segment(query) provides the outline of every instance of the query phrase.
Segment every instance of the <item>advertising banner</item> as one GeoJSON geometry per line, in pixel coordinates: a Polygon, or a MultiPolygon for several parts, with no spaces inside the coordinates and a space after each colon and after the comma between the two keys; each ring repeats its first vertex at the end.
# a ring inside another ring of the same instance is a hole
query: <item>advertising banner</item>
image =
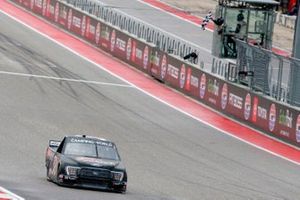
{"type": "Polygon", "coordinates": [[[258,128],[271,135],[296,145],[300,147],[300,114],[299,110],[272,100],[269,98],[261,96],[233,83],[218,78],[186,63],[175,57],[135,38],[114,28],[83,12],[56,0],[13,0],[18,4],[42,16],[91,43],[105,51],[117,57],[154,77],[159,80],[184,93],[206,104],[211,107],[252,126],[258,128]]]}
{"type": "Polygon", "coordinates": [[[140,42],[133,38],[128,37],[127,46],[126,62],[145,72],[149,72],[148,71],[150,67],[150,52],[151,48],[150,45],[140,42]],[[130,49],[131,47],[131,51],[130,49]]]}
{"type": "Polygon", "coordinates": [[[84,34],[86,26],[86,17],[82,13],[78,11],[73,9],[69,9],[68,18],[67,29],[79,36],[82,36],[84,34]]]}
{"type": "Polygon", "coordinates": [[[100,34],[100,23],[95,19],[88,16],[86,18],[86,28],[84,36],[87,40],[94,44],[96,43],[96,36],[99,44],[100,34]]]}
{"type": "Polygon", "coordinates": [[[198,70],[193,70],[193,67],[191,66],[187,66],[186,71],[186,80],[184,88],[183,87],[184,92],[198,99],[202,97],[201,96],[202,90],[207,86],[200,83],[204,81],[206,85],[206,77],[204,73],[202,71],[198,70]],[[203,87],[202,89],[200,86],[200,85],[203,87]]]}
{"type": "Polygon", "coordinates": [[[168,55],[166,60],[168,61],[165,78],[164,79],[165,83],[199,100],[213,108],[230,115],[241,121],[258,128],[272,135],[299,146],[300,140],[300,116],[299,111],[292,109],[251,92],[250,91],[220,79],[212,75],[203,72],[199,69],[192,67],[173,57],[168,55]]]}
{"type": "Polygon", "coordinates": [[[168,63],[168,59],[167,55],[163,52],[162,52],[157,48],[153,48],[150,54],[150,63],[149,74],[159,80],[164,82],[166,77],[166,72],[168,63]]]}
{"type": "Polygon", "coordinates": [[[32,9],[34,12],[38,14],[42,14],[43,8],[43,0],[35,0],[31,3],[33,3],[32,9]]]}
{"type": "Polygon", "coordinates": [[[97,32],[96,36],[95,41],[98,46],[106,51],[110,51],[114,49],[115,37],[115,31],[114,34],[111,27],[106,25],[99,22],[98,21],[96,28],[96,32],[97,32]],[[111,39],[112,37],[112,42],[113,46],[111,46],[111,39]],[[100,37],[98,37],[99,31],[100,33],[100,37]]]}
{"type": "Polygon", "coordinates": [[[43,0],[42,5],[42,16],[47,17],[49,14],[49,8],[50,0],[43,0]]]}
{"type": "Polygon", "coordinates": [[[228,95],[228,87],[225,82],[223,82],[220,80],[208,74],[204,73],[203,72],[200,78],[200,94],[198,98],[200,97],[200,100],[204,101],[209,105],[215,108],[221,109],[225,109],[227,105],[228,95]]]}
{"type": "Polygon", "coordinates": [[[18,3],[24,7],[28,9],[33,9],[34,1],[35,0],[18,0],[17,2],[17,0],[14,2],[18,3]]]}
{"type": "Polygon", "coordinates": [[[60,23],[58,24],[64,27],[67,27],[68,19],[68,12],[69,8],[66,6],[62,4],[58,4],[60,5],[58,11],[59,9],[58,14],[58,16],[56,12],[56,16],[55,19],[57,23],[60,23]]]}
{"type": "Polygon", "coordinates": [[[60,3],[55,0],[48,0],[47,2],[45,14],[45,17],[49,19],[54,22],[55,15],[56,16],[58,16],[59,9],[60,5],[60,3]]]}
{"type": "Polygon", "coordinates": [[[127,60],[126,57],[130,58],[131,50],[131,38],[128,38],[125,34],[120,32],[115,29],[112,30],[110,41],[111,43],[111,48],[110,50],[112,54],[119,58],[123,60],[127,60]],[[128,43],[130,45],[127,45],[127,41],[128,43]]]}

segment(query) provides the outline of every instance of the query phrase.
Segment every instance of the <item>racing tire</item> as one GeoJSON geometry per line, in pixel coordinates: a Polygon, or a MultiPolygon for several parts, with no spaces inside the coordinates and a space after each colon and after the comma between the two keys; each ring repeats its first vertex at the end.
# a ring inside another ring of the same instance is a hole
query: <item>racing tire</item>
{"type": "Polygon", "coordinates": [[[52,181],[50,177],[49,176],[49,168],[47,166],[46,171],[46,177],[47,181],[51,182],[52,181]]]}

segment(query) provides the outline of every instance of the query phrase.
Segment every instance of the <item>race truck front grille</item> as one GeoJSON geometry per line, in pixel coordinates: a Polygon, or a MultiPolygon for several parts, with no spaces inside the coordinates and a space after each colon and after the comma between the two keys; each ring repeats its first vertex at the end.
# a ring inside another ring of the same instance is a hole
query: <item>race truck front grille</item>
{"type": "Polygon", "coordinates": [[[81,178],[88,179],[110,179],[111,177],[111,172],[109,170],[103,169],[96,169],[86,168],[82,168],[80,171],[79,177],[81,178]]]}

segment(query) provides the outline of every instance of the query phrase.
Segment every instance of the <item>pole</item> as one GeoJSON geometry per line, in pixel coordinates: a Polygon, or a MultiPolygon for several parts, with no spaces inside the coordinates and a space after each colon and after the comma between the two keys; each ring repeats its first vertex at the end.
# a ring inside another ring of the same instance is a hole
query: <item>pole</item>
{"type": "MultiPolygon", "coordinates": [[[[294,105],[299,105],[300,99],[300,94],[299,90],[300,86],[299,87],[300,81],[298,77],[300,77],[300,72],[299,65],[292,64],[291,67],[291,79],[289,87],[290,87],[290,92],[291,104],[294,105]]],[[[296,20],[294,36],[294,40],[293,47],[292,57],[300,59],[300,17],[299,19],[300,13],[300,0],[297,0],[297,4],[298,12],[296,20]]]]}
{"type": "Polygon", "coordinates": [[[294,36],[293,51],[293,52],[292,56],[296,58],[300,59],[300,18],[299,20],[300,12],[300,0],[297,1],[298,12],[296,20],[294,36]]]}

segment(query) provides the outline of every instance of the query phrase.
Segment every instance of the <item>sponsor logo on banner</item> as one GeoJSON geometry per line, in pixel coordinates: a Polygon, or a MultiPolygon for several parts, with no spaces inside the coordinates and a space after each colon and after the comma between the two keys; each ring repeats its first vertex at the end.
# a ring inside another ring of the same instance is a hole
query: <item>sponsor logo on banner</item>
{"type": "Polygon", "coordinates": [[[216,80],[218,79],[208,79],[207,90],[207,91],[210,95],[209,96],[208,101],[216,105],[217,103],[217,99],[219,95],[219,90],[220,86],[219,85],[219,81],[216,80]]]}
{"type": "Polygon", "coordinates": [[[195,87],[196,88],[200,87],[199,86],[199,81],[198,77],[191,75],[191,86],[195,87]]]}
{"type": "Polygon", "coordinates": [[[276,121],[276,105],[274,103],[270,106],[269,119],[269,129],[271,132],[275,129],[276,121]]]}
{"type": "Polygon", "coordinates": [[[297,118],[296,127],[296,141],[299,142],[300,142],[300,113],[297,118]]]}
{"type": "Polygon", "coordinates": [[[267,120],[267,109],[264,108],[260,106],[258,106],[258,110],[257,113],[258,117],[264,120],[267,120]]]}
{"type": "Polygon", "coordinates": [[[206,75],[203,73],[201,77],[200,86],[200,98],[203,99],[205,95],[206,89],[206,75]]]}
{"type": "Polygon", "coordinates": [[[180,74],[179,85],[181,89],[183,88],[185,83],[186,77],[186,68],[185,64],[183,64],[181,65],[180,74]]]}
{"type": "MultiPolygon", "coordinates": [[[[143,58],[143,51],[141,49],[137,48],[135,48],[135,58],[139,59],[140,60],[144,59],[143,58]]],[[[135,44],[136,46],[136,43],[135,44]]]]}
{"type": "Polygon", "coordinates": [[[243,98],[232,93],[229,93],[229,104],[236,108],[241,110],[243,105],[243,98]]]}
{"type": "Polygon", "coordinates": [[[112,47],[109,49],[113,52],[115,47],[116,41],[116,33],[114,29],[111,34],[110,43],[111,43],[110,47],[112,47]]]}
{"type": "Polygon", "coordinates": [[[133,41],[132,44],[132,50],[131,59],[134,63],[135,62],[137,54],[137,49],[136,45],[137,47],[136,41],[133,41]]]}
{"type": "Polygon", "coordinates": [[[81,36],[84,36],[86,31],[86,17],[84,14],[81,21],[81,36]]]}
{"type": "Polygon", "coordinates": [[[145,46],[143,53],[143,65],[144,69],[147,69],[148,64],[149,60],[149,50],[148,46],[145,46]]]}
{"type": "Polygon", "coordinates": [[[43,0],[42,9],[42,15],[45,16],[46,16],[47,4],[48,0],[43,0]]]}
{"type": "Polygon", "coordinates": [[[167,57],[164,53],[161,64],[161,78],[164,79],[167,71],[167,57]]]}
{"type": "Polygon", "coordinates": [[[91,35],[89,34],[95,35],[96,30],[95,25],[94,27],[91,23],[91,19],[90,18],[86,18],[88,19],[87,24],[89,28],[88,27],[89,33],[88,37],[91,35]]]}
{"type": "Polygon", "coordinates": [[[280,130],[280,135],[287,137],[291,136],[290,135],[290,133],[289,132],[284,130],[280,130]]]}
{"type": "Polygon", "coordinates": [[[245,120],[249,120],[251,112],[251,96],[249,92],[246,96],[244,106],[244,116],[245,120]]]}
{"type": "Polygon", "coordinates": [[[39,8],[42,8],[42,0],[35,0],[35,6],[39,8]]]}
{"type": "MultiPolygon", "coordinates": [[[[52,15],[54,15],[54,10],[55,10],[54,6],[49,3],[48,5],[49,7],[49,13],[52,15]]],[[[49,1],[50,1],[51,0],[49,0],[49,1]]]]}
{"type": "Polygon", "coordinates": [[[106,25],[105,28],[101,30],[101,32],[100,37],[106,40],[106,41],[110,41],[110,31],[108,27],[106,25]]]}
{"type": "Polygon", "coordinates": [[[217,79],[211,80],[213,79],[209,79],[208,81],[207,88],[208,92],[217,97],[219,96],[219,81],[218,83],[217,79]]]}
{"type": "Polygon", "coordinates": [[[127,42],[126,53],[126,59],[129,60],[130,60],[132,49],[132,41],[130,37],[127,42]]]}
{"type": "Polygon", "coordinates": [[[185,89],[188,91],[190,91],[191,79],[191,75],[192,71],[190,67],[188,67],[187,70],[186,82],[185,89]]]}
{"type": "Polygon", "coordinates": [[[151,63],[156,66],[159,66],[160,60],[160,59],[159,55],[157,51],[155,51],[154,55],[152,55],[151,59],[151,63]]]}
{"type": "Polygon", "coordinates": [[[59,11],[59,16],[58,21],[61,25],[65,26],[67,21],[67,15],[66,6],[64,6],[60,8],[59,11]]]}
{"type": "Polygon", "coordinates": [[[68,20],[67,27],[70,31],[72,24],[72,18],[73,18],[72,14],[72,10],[70,7],[68,14],[68,20]]]}
{"type": "Polygon", "coordinates": [[[30,0],[30,8],[33,9],[34,7],[34,0],[30,0]]]}
{"type": "Polygon", "coordinates": [[[253,104],[252,119],[253,122],[256,122],[257,121],[257,117],[258,105],[258,97],[254,97],[253,104]]]}
{"type": "Polygon", "coordinates": [[[55,5],[54,18],[55,22],[58,22],[59,14],[59,4],[57,1],[55,5]]]}
{"type": "Polygon", "coordinates": [[[126,51],[126,42],[123,40],[119,38],[117,38],[116,41],[116,47],[120,50],[124,52],[126,51]]]}
{"type": "Polygon", "coordinates": [[[282,109],[280,109],[279,112],[279,119],[278,123],[289,128],[292,128],[293,116],[292,112],[289,111],[289,109],[286,109],[286,111],[282,109]]]}
{"type": "Polygon", "coordinates": [[[96,28],[95,38],[96,44],[99,44],[100,39],[101,27],[99,22],[98,21],[96,28]]]}
{"type": "Polygon", "coordinates": [[[78,16],[73,16],[73,20],[72,18],[73,23],[72,23],[76,28],[80,29],[81,27],[81,20],[82,22],[81,18],[77,17],[78,16]]]}
{"type": "Polygon", "coordinates": [[[91,17],[86,17],[86,32],[85,37],[89,38],[91,33],[93,36],[95,33],[95,27],[90,24],[91,19],[89,18],[91,17]]]}
{"type": "Polygon", "coordinates": [[[226,108],[228,100],[228,90],[227,83],[224,83],[222,88],[221,99],[221,108],[224,110],[226,108]]]}
{"type": "Polygon", "coordinates": [[[174,66],[170,64],[168,64],[168,68],[167,71],[168,75],[172,77],[177,80],[179,75],[179,69],[174,66]]]}

